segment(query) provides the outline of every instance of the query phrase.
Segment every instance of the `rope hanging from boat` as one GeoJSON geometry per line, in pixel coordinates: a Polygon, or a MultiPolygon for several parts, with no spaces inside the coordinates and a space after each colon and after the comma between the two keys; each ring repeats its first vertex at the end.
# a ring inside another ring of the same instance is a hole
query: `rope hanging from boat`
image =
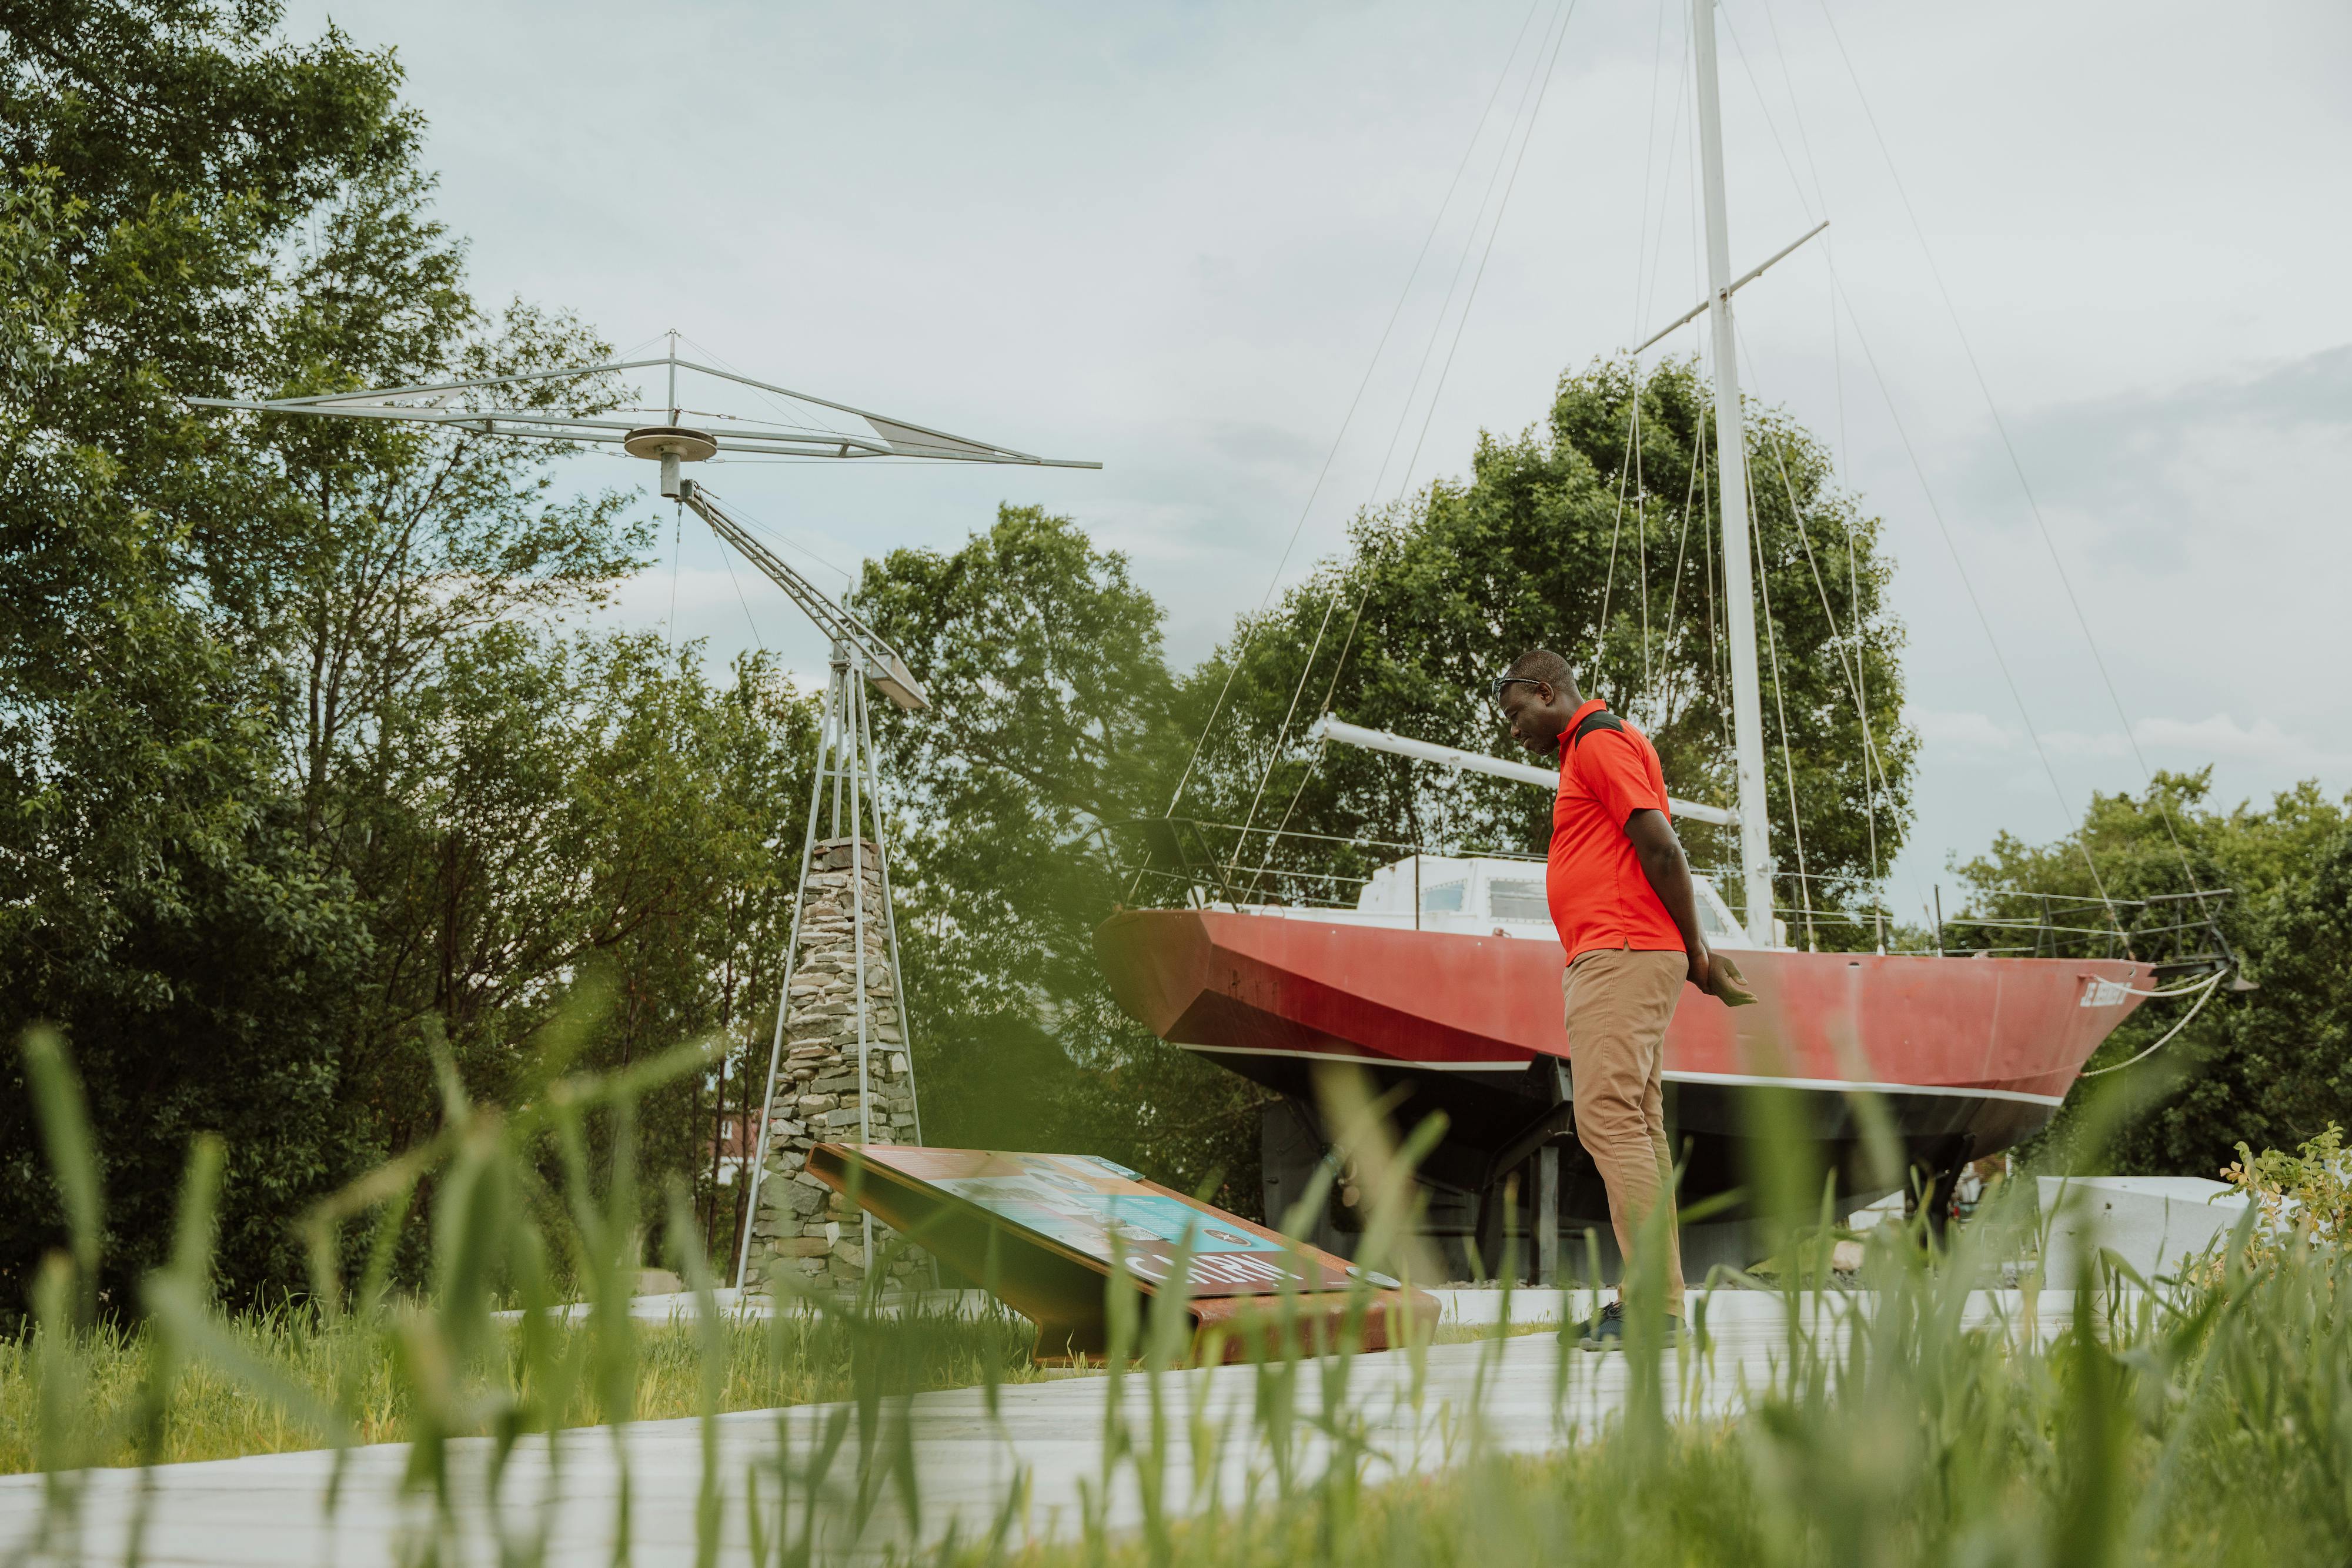
{"type": "MultiPolygon", "coordinates": [[[[2144,1061],[2177,1038],[2196,1017],[2230,971],[2225,969],[2217,972],[2203,984],[2197,1000],[2177,1024],[2157,1041],[2126,1061],[2105,1067],[2084,1071],[2077,1076],[2086,1078],[2120,1071],[2144,1061]]],[[[2166,993],[2147,992],[2143,995],[2184,994],[2180,992],[2166,993]]]]}
{"type": "Polygon", "coordinates": [[[2123,994],[2154,999],[2165,999],[2192,994],[2205,988],[2209,981],[2195,980],[2177,987],[2158,988],[2123,988],[2123,994]]]}

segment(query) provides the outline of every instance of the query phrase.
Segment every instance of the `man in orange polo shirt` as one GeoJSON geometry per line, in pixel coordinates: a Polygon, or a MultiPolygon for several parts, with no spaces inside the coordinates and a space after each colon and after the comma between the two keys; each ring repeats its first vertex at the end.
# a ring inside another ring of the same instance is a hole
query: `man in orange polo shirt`
{"type": "MultiPolygon", "coordinates": [[[[1559,755],[1560,772],[1546,872],[1549,906],[1569,959],[1562,983],[1571,1063],[1575,1134],[1599,1169],[1607,1191],[1612,1228],[1629,1283],[1641,1228],[1659,1204],[1665,1205],[1664,1307],[1668,1341],[1680,1332],[1685,1288],[1674,1209],[1673,1158],[1663,1123],[1663,1043],[1685,981],[1732,1002],[1751,1000],[1732,973],[1720,974],[1701,932],[1690,872],[1674,831],[1658,754],[1642,732],[1581,695],[1566,659],[1540,648],[1523,653],[1494,685],[1494,696],[1516,739],[1540,756],[1559,755]]],[[[1624,1331],[1622,1285],[1619,1297],[1585,1326],[1586,1349],[1621,1348],[1624,1331]]]]}

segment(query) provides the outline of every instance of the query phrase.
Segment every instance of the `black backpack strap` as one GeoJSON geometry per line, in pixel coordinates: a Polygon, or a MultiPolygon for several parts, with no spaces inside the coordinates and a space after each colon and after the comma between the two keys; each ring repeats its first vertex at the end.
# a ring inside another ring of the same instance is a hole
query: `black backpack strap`
{"type": "Polygon", "coordinates": [[[1568,745],[1571,749],[1589,733],[1597,729],[1623,732],[1626,727],[1619,718],[1604,708],[1595,710],[1583,720],[1568,738],[1568,745]]]}

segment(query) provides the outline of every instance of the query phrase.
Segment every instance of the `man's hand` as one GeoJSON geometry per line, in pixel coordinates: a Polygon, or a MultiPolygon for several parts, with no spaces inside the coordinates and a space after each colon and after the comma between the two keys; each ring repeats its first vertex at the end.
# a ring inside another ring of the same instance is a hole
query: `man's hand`
{"type": "Polygon", "coordinates": [[[1759,999],[1747,986],[1738,968],[1729,959],[1710,956],[1707,969],[1707,978],[1701,988],[1723,1002],[1728,1008],[1753,1004],[1759,999]]]}
{"type": "Polygon", "coordinates": [[[1683,937],[1687,961],[1686,976],[1692,986],[1734,1008],[1756,1001],[1732,961],[1713,956],[1701,932],[1692,879],[1678,840],[1665,818],[1657,810],[1645,809],[1633,811],[1623,830],[1633,846],[1645,876],[1683,937]]]}

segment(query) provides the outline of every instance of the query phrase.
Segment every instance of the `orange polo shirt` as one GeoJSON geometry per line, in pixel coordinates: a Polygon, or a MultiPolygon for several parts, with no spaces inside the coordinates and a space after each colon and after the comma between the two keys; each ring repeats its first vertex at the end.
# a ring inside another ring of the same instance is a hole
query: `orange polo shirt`
{"type": "Polygon", "coordinates": [[[1591,950],[1621,948],[1682,952],[1682,934],[1650,884],[1624,828],[1633,811],[1649,808],[1671,818],[1660,761],[1650,741],[1629,723],[1621,730],[1595,728],[1571,747],[1568,740],[1578,726],[1606,705],[1595,698],[1577,708],[1561,737],[1560,780],[1555,802],[1546,878],[1549,909],[1570,961],[1591,950]]]}

